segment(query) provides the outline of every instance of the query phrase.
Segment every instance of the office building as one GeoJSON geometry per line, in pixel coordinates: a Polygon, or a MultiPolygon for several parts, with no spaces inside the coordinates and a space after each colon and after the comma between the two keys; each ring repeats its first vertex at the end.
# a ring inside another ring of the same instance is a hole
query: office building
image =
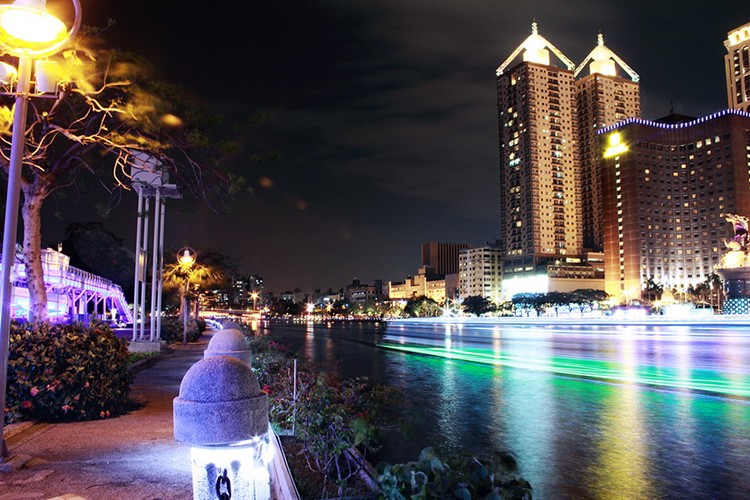
{"type": "Polygon", "coordinates": [[[735,110],[727,110],[698,119],[674,115],[655,121],[631,119],[600,131],[603,147],[603,208],[606,292],[625,302],[640,298],[649,278],[669,289],[684,292],[689,286],[705,281],[718,265],[725,250],[724,241],[734,236],[734,228],[722,214],[750,215],[750,113],[735,110]]]}
{"type": "Polygon", "coordinates": [[[422,266],[426,266],[432,268],[434,273],[439,275],[458,274],[459,251],[466,248],[470,245],[464,243],[452,243],[430,242],[422,244],[421,248],[422,266]]]}
{"type": "Polygon", "coordinates": [[[502,294],[502,252],[498,247],[488,245],[475,248],[470,248],[459,251],[458,295],[461,300],[471,296],[481,296],[487,298],[496,303],[500,303],[502,294]]]}
{"type": "Polygon", "coordinates": [[[729,108],[746,111],[750,111],[750,23],[728,32],[724,45],[728,52],[725,56],[726,83],[729,108]]]}

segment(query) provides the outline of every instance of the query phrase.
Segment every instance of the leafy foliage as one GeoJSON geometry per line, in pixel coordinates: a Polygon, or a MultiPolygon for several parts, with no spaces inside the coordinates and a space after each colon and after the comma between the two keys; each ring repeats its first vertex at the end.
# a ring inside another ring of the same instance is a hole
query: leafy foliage
{"type": "Polygon", "coordinates": [[[528,316],[531,310],[535,311],[536,315],[541,316],[546,308],[553,308],[556,316],[561,307],[577,307],[582,314],[588,306],[591,309],[599,305],[610,297],[605,291],[593,289],[578,289],[572,292],[558,292],[554,291],[545,293],[522,292],[514,295],[512,299],[513,307],[528,316]]]}
{"type": "MultiPolygon", "coordinates": [[[[161,339],[168,343],[182,342],[184,338],[184,324],[182,319],[177,317],[166,317],[162,319],[161,328],[161,339]]],[[[201,320],[188,320],[187,339],[188,343],[197,341],[201,334],[205,329],[205,321],[201,320]]]]}
{"type": "Polygon", "coordinates": [[[124,412],[132,378],[128,371],[129,353],[124,343],[117,339],[111,329],[102,323],[87,328],[79,324],[51,325],[47,323],[14,323],[11,328],[9,352],[6,420],[11,422],[27,420],[40,421],[68,421],[97,419],[117,415],[124,412]]]}
{"type": "Polygon", "coordinates": [[[385,409],[393,406],[396,391],[382,386],[370,386],[365,378],[341,380],[329,374],[306,368],[299,369],[297,373],[297,397],[295,406],[292,381],[292,361],[284,347],[271,340],[256,338],[249,343],[254,354],[253,369],[263,390],[269,394],[269,416],[274,426],[281,431],[289,432],[294,428],[301,445],[300,451],[309,469],[322,474],[325,478],[321,495],[325,495],[329,484],[333,482],[337,495],[341,496],[347,485],[360,471],[362,465],[352,458],[350,450],[355,447],[365,452],[375,448],[379,432],[386,427],[385,409]]]}
{"type": "Polygon", "coordinates": [[[493,303],[486,297],[478,295],[466,297],[463,301],[462,306],[463,311],[467,313],[476,315],[477,317],[485,313],[494,311],[496,309],[493,303]]]}
{"type": "Polygon", "coordinates": [[[443,311],[436,301],[426,296],[422,296],[414,298],[408,300],[404,308],[404,314],[409,317],[436,317],[442,314],[443,311]]]}
{"type": "Polygon", "coordinates": [[[392,465],[385,463],[379,464],[378,483],[382,491],[378,498],[393,500],[444,498],[469,499],[496,499],[531,500],[532,487],[529,483],[518,476],[517,464],[512,455],[506,452],[495,453],[489,458],[479,458],[471,456],[455,456],[442,460],[432,447],[421,451],[418,461],[392,465]]]}

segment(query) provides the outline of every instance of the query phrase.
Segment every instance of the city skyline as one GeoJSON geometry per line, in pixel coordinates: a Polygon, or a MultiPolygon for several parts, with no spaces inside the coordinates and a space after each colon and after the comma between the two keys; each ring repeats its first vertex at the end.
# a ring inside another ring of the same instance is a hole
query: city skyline
{"type": "MultiPolygon", "coordinates": [[[[241,262],[246,272],[263,276],[270,291],[339,287],[355,278],[396,280],[414,272],[419,263],[419,245],[429,241],[467,242],[477,246],[497,238],[498,190],[494,69],[527,34],[534,18],[545,36],[578,64],[592,48],[600,30],[608,45],[641,75],[643,117],[656,118],[674,111],[698,116],[725,108],[724,61],[726,32],[750,20],[750,15],[719,7],[708,13],[674,2],[646,7],[645,2],[587,10],[588,2],[573,2],[562,12],[559,5],[533,1],[514,8],[469,1],[456,6],[417,1],[407,6],[384,1],[355,6],[329,0],[301,6],[286,1],[276,5],[243,5],[233,14],[250,25],[236,32],[228,7],[198,17],[196,4],[162,5],[135,1],[123,6],[92,1],[86,6],[84,23],[103,26],[108,17],[118,22],[104,33],[108,45],[141,53],[153,62],[160,78],[185,86],[195,97],[235,119],[265,110],[266,117],[246,132],[245,156],[234,166],[255,188],[255,194],[240,202],[234,214],[220,219],[201,207],[202,220],[178,215],[189,201],[171,202],[167,208],[166,243],[179,248],[184,244],[221,251],[241,262]],[[279,151],[281,161],[244,167],[249,155],[279,151]]],[[[135,238],[134,194],[103,223],[128,242],[135,238]]],[[[67,222],[86,222],[75,215],[89,208],[80,201],[73,207],[60,207],[65,221],[45,218],[45,241],[59,240],[67,222]]]]}

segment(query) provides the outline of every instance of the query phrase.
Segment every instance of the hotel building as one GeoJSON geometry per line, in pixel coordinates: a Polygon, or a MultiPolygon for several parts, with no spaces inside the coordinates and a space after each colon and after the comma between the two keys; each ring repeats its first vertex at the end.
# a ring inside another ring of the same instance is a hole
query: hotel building
{"type": "Polygon", "coordinates": [[[604,239],[606,291],[622,301],[640,298],[646,282],[650,278],[666,287],[684,291],[689,286],[705,281],[719,263],[724,252],[724,241],[734,236],[734,227],[723,218],[724,213],[750,214],[750,113],[735,110],[727,110],[699,119],[674,115],[655,121],[631,119],[600,131],[604,149],[602,169],[604,239]]]}
{"type": "Polygon", "coordinates": [[[641,116],[639,75],[604,44],[603,35],[599,34],[596,46],[575,70],[576,83],[578,126],[577,133],[581,182],[581,204],[583,239],[583,248],[599,252],[603,251],[603,235],[601,185],[601,158],[597,131],[604,127],[615,124],[628,118],[641,116]],[[617,65],[628,75],[629,79],[618,76],[617,65]],[[580,77],[588,64],[589,75],[580,77]]]}
{"type": "Polygon", "coordinates": [[[640,113],[638,75],[605,46],[601,35],[596,47],[578,67],[540,34],[534,22],[531,35],[496,69],[500,160],[500,243],[504,293],[508,298],[516,290],[543,292],[555,289],[550,277],[577,279],[584,275],[586,282],[581,288],[595,288],[597,272],[586,264],[585,249],[600,251],[603,246],[603,231],[600,213],[601,194],[596,130],[640,113]],[[627,80],[617,76],[617,64],[632,78],[627,80]],[[565,65],[560,67],[551,64],[550,52],[565,65]],[[575,80],[587,66],[590,74],[575,80]],[[519,55],[522,61],[510,66],[519,55]]]}
{"type": "Polygon", "coordinates": [[[728,52],[725,56],[725,63],[728,104],[731,109],[750,111],[750,22],[729,32],[724,44],[728,52]]]}

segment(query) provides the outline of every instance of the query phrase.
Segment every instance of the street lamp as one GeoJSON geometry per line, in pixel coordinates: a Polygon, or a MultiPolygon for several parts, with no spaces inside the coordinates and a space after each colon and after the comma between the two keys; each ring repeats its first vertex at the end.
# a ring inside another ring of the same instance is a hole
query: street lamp
{"type": "Polygon", "coordinates": [[[257,306],[256,304],[258,296],[259,296],[257,292],[255,291],[254,290],[251,294],[251,297],[253,301],[253,310],[256,311],[257,311],[257,306]]]}
{"type": "Polygon", "coordinates": [[[187,295],[189,291],[190,277],[191,269],[196,260],[196,253],[192,248],[184,247],[177,253],[177,260],[181,269],[185,274],[183,293],[183,302],[182,306],[183,310],[183,343],[187,345],[188,319],[189,315],[188,306],[187,295]]]}
{"type": "Polygon", "coordinates": [[[3,438],[4,414],[7,386],[7,369],[9,349],[12,283],[10,279],[11,270],[14,265],[22,164],[24,153],[26,121],[31,84],[32,61],[58,53],[77,34],[81,21],[81,8],[79,0],[72,0],[75,12],[74,22],[69,32],[63,22],[46,11],[46,0],[17,0],[12,4],[0,6],[0,51],[18,57],[18,67],[13,121],[4,224],[0,279],[0,302],[2,306],[0,316],[0,409],[0,457],[5,458],[9,456],[7,446],[3,438]]]}

